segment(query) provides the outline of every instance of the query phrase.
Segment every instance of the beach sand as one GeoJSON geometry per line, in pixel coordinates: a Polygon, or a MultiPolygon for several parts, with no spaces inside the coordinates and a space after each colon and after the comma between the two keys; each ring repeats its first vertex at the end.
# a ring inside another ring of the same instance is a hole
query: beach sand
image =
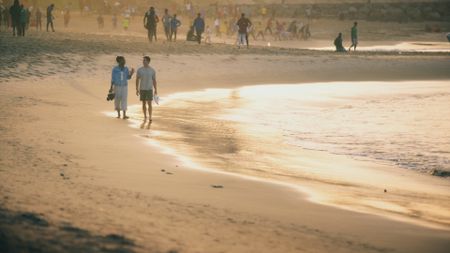
{"type": "MultiPolygon", "coordinates": [[[[176,92],[199,90],[207,88],[230,88],[253,84],[352,81],[446,80],[450,78],[448,53],[422,53],[362,52],[350,55],[296,49],[257,48],[242,52],[228,45],[199,45],[189,43],[148,45],[141,37],[132,37],[62,33],[50,34],[34,34],[30,37],[14,38],[3,33],[0,37],[3,66],[0,70],[0,105],[3,109],[0,118],[0,252],[35,252],[40,249],[45,252],[211,252],[446,252],[450,247],[450,229],[391,219],[382,215],[361,213],[309,202],[307,194],[281,185],[224,174],[192,169],[175,156],[147,143],[146,135],[155,129],[146,130],[130,128],[128,121],[107,116],[113,109],[112,103],[105,101],[115,54],[125,54],[129,66],[140,67],[142,54],[150,54],[158,74],[159,94],[163,97],[176,92]]],[[[133,79],[129,84],[129,104],[138,104],[133,79]]]]}

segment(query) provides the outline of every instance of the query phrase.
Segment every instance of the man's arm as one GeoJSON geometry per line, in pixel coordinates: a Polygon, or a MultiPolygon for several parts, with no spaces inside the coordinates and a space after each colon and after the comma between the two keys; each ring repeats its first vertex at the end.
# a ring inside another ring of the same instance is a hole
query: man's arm
{"type": "Polygon", "coordinates": [[[154,89],[155,93],[154,91],[155,95],[159,94],[157,92],[157,83],[155,75],[153,77],[153,83],[154,89]]]}
{"type": "Polygon", "coordinates": [[[143,21],[144,23],[144,27],[146,27],[147,21],[147,13],[145,13],[143,21]]]}
{"type": "Polygon", "coordinates": [[[136,95],[139,96],[140,94],[139,86],[140,78],[138,74],[136,77],[136,95]]]}

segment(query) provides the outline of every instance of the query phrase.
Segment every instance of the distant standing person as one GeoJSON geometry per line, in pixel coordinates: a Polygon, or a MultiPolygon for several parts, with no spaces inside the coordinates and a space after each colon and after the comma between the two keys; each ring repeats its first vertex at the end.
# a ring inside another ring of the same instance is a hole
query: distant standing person
{"type": "Polygon", "coordinates": [[[346,52],[345,47],[344,49],[343,44],[342,33],[339,33],[337,38],[334,40],[334,44],[336,48],[336,52],[346,52]]]}
{"type": "Polygon", "coordinates": [[[23,4],[19,7],[21,7],[20,14],[20,23],[19,36],[25,36],[25,32],[28,20],[28,12],[26,8],[24,8],[23,4]]]}
{"type": "Polygon", "coordinates": [[[36,14],[36,30],[38,31],[42,30],[42,11],[41,13],[40,8],[37,8],[36,12],[35,16],[36,14]]]}
{"type": "Polygon", "coordinates": [[[358,42],[358,35],[357,26],[357,22],[354,22],[354,24],[352,28],[351,29],[351,39],[352,43],[349,49],[350,52],[351,50],[352,46],[353,47],[355,52],[356,50],[356,49],[358,42]]]}
{"type": "Polygon", "coordinates": [[[130,72],[127,66],[125,66],[126,62],[125,58],[122,56],[117,56],[115,61],[119,64],[112,69],[112,74],[110,91],[114,91],[115,95],[114,101],[115,109],[117,112],[117,118],[121,117],[120,111],[122,110],[123,114],[123,119],[128,119],[128,116],[126,115],[127,107],[128,85],[128,80],[133,76],[134,72],[133,67],[130,72]]]}
{"type": "Polygon", "coordinates": [[[21,8],[18,0],[14,0],[14,2],[12,6],[11,6],[9,10],[11,18],[12,23],[13,35],[14,36],[20,36],[20,16],[21,8]]]}
{"type": "Polygon", "coordinates": [[[99,29],[103,29],[104,27],[104,19],[102,15],[100,14],[97,18],[98,27],[99,29]]]}
{"type": "Polygon", "coordinates": [[[68,9],[66,9],[64,15],[64,26],[67,28],[71,18],[70,10],[68,9]]]}
{"type": "Polygon", "coordinates": [[[252,23],[251,22],[248,18],[246,18],[244,12],[243,14],[242,12],[241,17],[237,22],[236,25],[238,26],[239,40],[238,46],[245,45],[246,43],[248,49],[249,46],[248,37],[248,31],[252,23]]]}
{"type": "Polygon", "coordinates": [[[142,101],[142,108],[144,115],[144,119],[147,120],[147,111],[148,113],[149,121],[152,122],[152,103],[153,99],[157,94],[157,88],[156,73],[154,69],[149,65],[151,60],[149,56],[143,56],[143,67],[141,67],[137,70],[136,83],[136,95],[140,97],[140,101],[142,101]]]}
{"type": "Polygon", "coordinates": [[[53,20],[54,18],[52,13],[53,13],[54,8],[54,4],[50,4],[47,8],[47,23],[46,27],[47,33],[49,30],[49,25],[51,26],[52,30],[52,32],[55,32],[54,27],[53,20]]]}
{"type": "Polygon", "coordinates": [[[202,19],[200,12],[199,14],[198,12],[197,17],[194,21],[193,26],[195,29],[196,34],[198,42],[198,44],[201,44],[202,33],[204,32],[205,28],[205,23],[203,17],[202,19]]]}
{"type": "Polygon", "coordinates": [[[165,9],[164,14],[163,18],[162,16],[162,21],[167,42],[168,41],[170,41],[171,27],[171,21],[172,17],[169,15],[168,10],[169,9],[165,9]]]}
{"type": "Polygon", "coordinates": [[[122,24],[124,31],[128,31],[129,26],[130,22],[130,19],[128,15],[127,15],[123,18],[122,23],[122,24]]]}
{"type": "Polygon", "coordinates": [[[156,26],[159,20],[157,15],[156,15],[154,7],[150,7],[149,11],[147,11],[144,17],[144,26],[148,31],[148,38],[150,42],[152,42],[154,36],[155,41],[157,41],[156,28],[156,26]]]}
{"type": "Polygon", "coordinates": [[[172,41],[176,41],[177,35],[177,30],[180,25],[181,27],[181,23],[180,20],[177,19],[177,14],[174,14],[174,15],[171,20],[171,29],[170,40],[172,41]]]}

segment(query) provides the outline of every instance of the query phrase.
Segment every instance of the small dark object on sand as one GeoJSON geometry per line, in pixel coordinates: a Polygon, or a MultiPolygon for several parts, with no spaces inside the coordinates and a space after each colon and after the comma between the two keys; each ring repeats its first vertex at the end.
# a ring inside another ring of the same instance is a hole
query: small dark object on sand
{"type": "Polygon", "coordinates": [[[166,172],[166,174],[171,175],[174,173],[168,172],[166,172]]]}
{"type": "Polygon", "coordinates": [[[161,169],[161,172],[165,172],[165,169],[161,169]]]}
{"type": "Polygon", "coordinates": [[[61,171],[60,176],[64,177],[64,173],[62,172],[61,171]]]}
{"type": "Polygon", "coordinates": [[[385,194],[387,191],[387,189],[384,189],[385,194]]]}
{"type": "Polygon", "coordinates": [[[211,187],[216,188],[225,188],[221,185],[211,185],[211,187]]]}

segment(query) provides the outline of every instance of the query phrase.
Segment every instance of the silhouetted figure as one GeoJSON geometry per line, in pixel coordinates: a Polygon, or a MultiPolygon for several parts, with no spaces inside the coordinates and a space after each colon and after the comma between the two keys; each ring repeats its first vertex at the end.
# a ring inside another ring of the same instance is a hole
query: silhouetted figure
{"type": "Polygon", "coordinates": [[[252,24],[250,20],[247,18],[246,18],[244,12],[243,14],[242,12],[241,17],[237,22],[236,25],[238,26],[239,42],[238,46],[240,47],[240,45],[247,45],[247,49],[249,47],[248,34],[248,30],[252,24]]]}
{"type": "Polygon", "coordinates": [[[67,28],[71,18],[70,10],[68,9],[66,9],[64,15],[64,26],[67,28]]]}
{"type": "Polygon", "coordinates": [[[41,13],[40,8],[37,8],[35,16],[36,20],[36,30],[38,31],[42,30],[42,11],[41,13]]]}
{"type": "Polygon", "coordinates": [[[343,44],[342,33],[339,33],[337,38],[334,40],[334,44],[336,48],[336,52],[346,52],[345,47],[344,49],[343,44]]]}
{"type": "Polygon", "coordinates": [[[198,42],[198,39],[196,35],[195,36],[194,27],[195,26],[191,26],[187,34],[186,40],[189,41],[194,41],[198,42]]]}
{"type": "Polygon", "coordinates": [[[198,44],[201,44],[201,39],[203,31],[204,33],[205,27],[205,23],[203,17],[202,19],[200,12],[199,14],[198,12],[197,17],[194,21],[193,26],[195,30],[198,42],[198,44]]]}
{"type": "Polygon", "coordinates": [[[17,35],[21,36],[25,36],[25,32],[28,21],[28,12],[26,8],[25,9],[23,5],[24,4],[20,5],[20,13],[19,34],[17,35]]]}
{"type": "Polygon", "coordinates": [[[165,9],[165,12],[163,17],[162,18],[162,22],[164,29],[165,34],[166,36],[166,40],[169,41],[170,41],[171,29],[171,21],[172,17],[169,15],[168,10],[169,9],[165,9]]]}
{"type": "Polygon", "coordinates": [[[354,25],[351,29],[351,38],[352,44],[349,49],[349,52],[353,46],[354,50],[355,52],[356,50],[356,49],[358,42],[358,35],[357,26],[357,22],[354,22],[354,25]]]}
{"type": "Polygon", "coordinates": [[[49,26],[51,26],[52,32],[55,32],[54,27],[53,20],[54,18],[52,13],[53,13],[54,8],[54,4],[50,4],[47,8],[47,23],[46,27],[47,33],[49,30],[49,26]]]}
{"type": "Polygon", "coordinates": [[[12,23],[13,35],[14,36],[15,36],[17,32],[18,37],[19,36],[20,26],[20,16],[21,8],[18,0],[14,0],[14,2],[12,6],[10,7],[9,11],[11,18],[12,23]]]}
{"type": "Polygon", "coordinates": [[[104,27],[104,19],[102,15],[100,14],[97,18],[98,27],[99,29],[103,29],[104,27]]]}
{"type": "Polygon", "coordinates": [[[157,30],[157,24],[159,21],[159,19],[155,12],[155,11],[154,7],[150,7],[149,11],[147,11],[144,17],[144,26],[148,31],[148,38],[151,43],[153,41],[153,37],[157,42],[156,28],[157,30]]]}
{"type": "Polygon", "coordinates": [[[176,41],[177,35],[177,30],[180,25],[181,27],[181,22],[177,19],[177,15],[175,13],[171,20],[171,29],[170,40],[176,41]]]}

